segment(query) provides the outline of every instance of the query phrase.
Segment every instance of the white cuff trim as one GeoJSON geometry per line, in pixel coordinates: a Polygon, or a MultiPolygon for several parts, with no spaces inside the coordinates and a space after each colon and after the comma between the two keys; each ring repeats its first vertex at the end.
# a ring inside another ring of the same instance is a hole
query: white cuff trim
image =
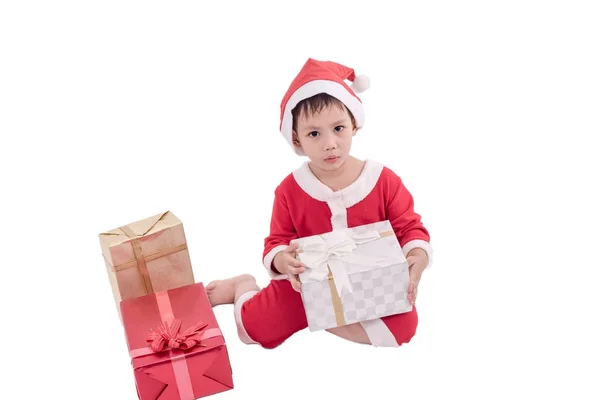
{"type": "Polygon", "coordinates": [[[365,330],[368,337],[373,347],[399,347],[399,346],[394,336],[389,329],[385,323],[379,318],[371,320],[365,321],[360,322],[362,326],[365,330]]]}
{"type": "Polygon", "coordinates": [[[279,245],[270,250],[264,258],[263,260],[263,264],[271,278],[277,278],[282,275],[280,274],[279,274],[272,270],[271,267],[272,262],[277,253],[278,253],[286,249],[288,247],[285,245],[279,245]]]}
{"type": "Polygon", "coordinates": [[[237,301],[234,305],[234,315],[238,333],[238,335],[241,341],[246,344],[256,344],[258,343],[251,339],[244,328],[241,313],[241,309],[244,303],[252,297],[259,292],[255,291],[250,291],[243,294],[239,297],[237,301]]]}
{"type": "Polygon", "coordinates": [[[426,253],[428,258],[428,263],[426,268],[430,268],[432,264],[433,260],[433,250],[430,244],[426,240],[415,239],[405,244],[402,248],[404,255],[407,256],[409,252],[415,248],[419,248],[423,249],[426,253]]]}

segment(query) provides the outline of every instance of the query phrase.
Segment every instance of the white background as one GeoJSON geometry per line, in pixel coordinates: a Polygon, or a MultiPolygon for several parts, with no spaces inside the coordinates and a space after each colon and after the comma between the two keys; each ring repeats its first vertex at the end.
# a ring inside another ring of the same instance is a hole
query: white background
{"type": "Polygon", "coordinates": [[[0,5],[0,49],[1,219],[2,398],[136,399],[130,361],[100,251],[97,233],[170,209],[183,220],[198,282],[250,272],[264,285],[268,282],[260,260],[276,184],[301,163],[278,132],[280,100],[307,57],[343,63],[371,77],[371,88],[363,95],[368,123],[354,141],[354,155],[384,162],[403,178],[430,233],[435,251],[434,266],[424,274],[418,300],[420,326],[412,343],[395,350],[354,345],[326,333],[301,332],[273,351],[239,343],[230,305],[214,309],[229,346],[236,389],[214,397],[224,399],[392,398],[531,399],[554,395],[577,399],[599,399],[598,258],[598,145],[592,145],[600,132],[600,14],[592,1],[414,2],[382,7],[383,2],[283,2],[271,7],[262,2],[53,1],[49,2],[10,1],[0,5]]]}

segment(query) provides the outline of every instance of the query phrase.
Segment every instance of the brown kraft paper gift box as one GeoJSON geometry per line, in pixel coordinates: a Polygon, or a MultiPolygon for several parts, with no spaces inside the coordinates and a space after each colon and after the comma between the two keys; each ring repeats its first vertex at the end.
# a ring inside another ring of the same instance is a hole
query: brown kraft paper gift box
{"type": "Polygon", "coordinates": [[[119,304],[122,300],[139,297],[152,293],[168,290],[195,283],[185,234],[182,222],[171,212],[167,211],[163,213],[122,226],[99,234],[101,247],[118,312],[121,318],[119,304]]]}

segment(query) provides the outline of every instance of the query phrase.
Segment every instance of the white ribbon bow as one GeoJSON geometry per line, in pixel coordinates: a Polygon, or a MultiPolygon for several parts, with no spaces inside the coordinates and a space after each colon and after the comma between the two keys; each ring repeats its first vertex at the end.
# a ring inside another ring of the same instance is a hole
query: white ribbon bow
{"type": "Polygon", "coordinates": [[[357,265],[363,270],[367,267],[372,267],[387,259],[361,255],[353,253],[358,245],[370,242],[381,238],[380,234],[373,230],[362,233],[356,233],[349,229],[333,230],[322,236],[313,236],[305,238],[300,246],[302,250],[297,257],[306,265],[308,278],[320,281],[327,277],[330,269],[333,276],[338,294],[341,298],[343,288],[347,288],[348,293],[352,291],[347,264],[357,265]]]}

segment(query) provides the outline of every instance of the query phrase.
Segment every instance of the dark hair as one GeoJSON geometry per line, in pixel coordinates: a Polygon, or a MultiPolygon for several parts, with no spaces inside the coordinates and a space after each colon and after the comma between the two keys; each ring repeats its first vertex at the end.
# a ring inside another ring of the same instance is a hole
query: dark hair
{"type": "Polygon", "coordinates": [[[354,116],[351,111],[347,108],[345,104],[338,99],[326,93],[320,93],[305,99],[298,103],[292,110],[293,124],[293,130],[297,132],[297,123],[299,116],[303,114],[308,115],[314,115],[331,106],[336,106],[343,110],[347,111],[351,119],[354,128],[356,128],[356,122],[354,116]]]}

